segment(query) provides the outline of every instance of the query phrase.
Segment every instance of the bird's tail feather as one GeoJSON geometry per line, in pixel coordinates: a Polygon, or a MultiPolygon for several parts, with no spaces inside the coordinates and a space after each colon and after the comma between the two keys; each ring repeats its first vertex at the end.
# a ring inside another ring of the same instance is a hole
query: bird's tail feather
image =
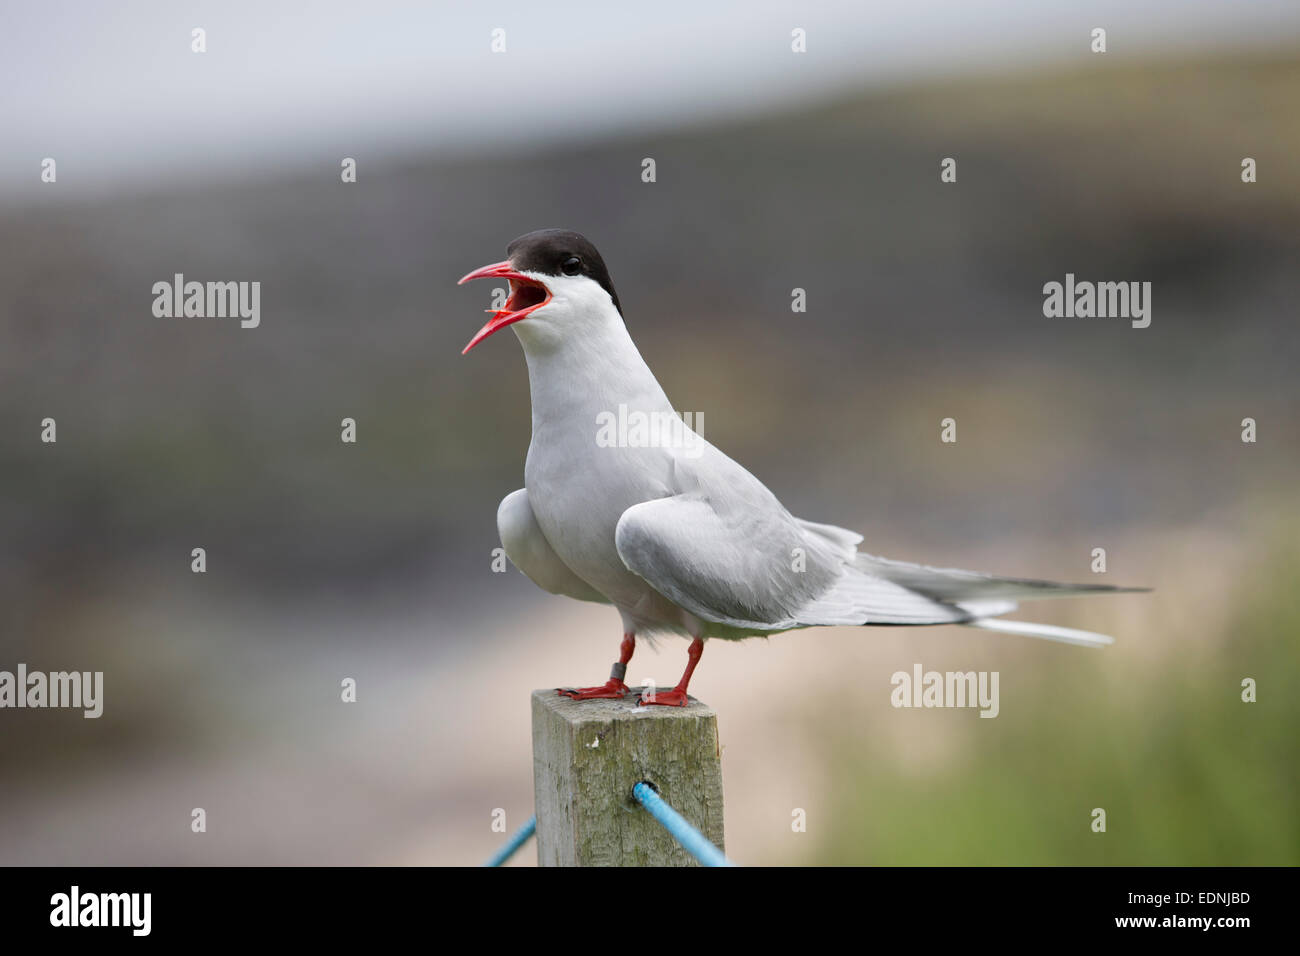
{"type": "Polygon", "coordinates": [[[1047,624],[990,618],[980,618],[966,623],[966,626],[977,627],[989,630],[1028,636],[1065,643],[1091,647],[1102,647],[1115,643],[1113,638],[1103,634],[1047,624]]]}
{"type": "Polygon", "coordinates": [[[1031,579],[1008,578],[958,569],[943,569],[883,558],[859,552],[855,558],[855,564],[860,569],[936,599],[957,604],[980,601],[1009,600],[1013,601],[1103,593],[1142,592],[1150,589],[1096,584],[1080,584],[1031,579]]]}

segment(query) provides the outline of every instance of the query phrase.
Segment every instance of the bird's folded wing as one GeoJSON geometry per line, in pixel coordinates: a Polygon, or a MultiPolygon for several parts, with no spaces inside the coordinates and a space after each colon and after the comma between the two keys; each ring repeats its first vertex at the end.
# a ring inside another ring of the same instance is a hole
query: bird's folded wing
{"type": "Polygon", "coordinates": [[[756,489],[746,499],[734,500],[693,492],[642,503],[625,511],[617,526],[616,545],[624,564],[672,602],[705,620],[760,633],[816,625],[907,624],[959,623],[971,619],[973,614],[856,567],[853,533],[828,534],[793,518],[780,504],[756,489]]]}
{"type": "Polygon", "coordinates": [[[590,602],[609,603],[607,599],[575,574],[556,554],[537,521],[530,504],[526,489],[519,489],[502,500],[498,510],[498,530],[507,557],[537,585],[548,592],[590,602]]]}

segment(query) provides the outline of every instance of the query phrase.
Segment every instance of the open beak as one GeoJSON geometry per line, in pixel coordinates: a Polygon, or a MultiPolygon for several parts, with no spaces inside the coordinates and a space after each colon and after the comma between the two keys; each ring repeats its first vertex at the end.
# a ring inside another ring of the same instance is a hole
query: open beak
{"type": "Polygon", "coordinates": [[[493,277],[509,279],[511,293],[503,309],[495,312],[492,318],[480,329],[463,349],[462,354],[466,354],[479,343],[499,330],[521,320],[551,300],[551,294],[543,284],[514,270],[509,260],[482,267],[467,274],[459,280],[458,286],[474,279],[493,277]]]}

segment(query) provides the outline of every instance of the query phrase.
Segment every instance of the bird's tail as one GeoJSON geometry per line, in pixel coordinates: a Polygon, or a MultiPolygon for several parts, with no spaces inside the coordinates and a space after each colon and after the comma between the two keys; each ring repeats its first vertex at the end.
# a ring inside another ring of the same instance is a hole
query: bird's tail
{"type": "Polygon", "coordinates": [[[980,618],[966,623],[966,626],[976,627],[1000,632],[1034,637],[1058,642],[1090,647],[1103,647],[1114,643],[1114,639],[1110,636],[1098,633],[1052,625],[993,618],[980,618]]]}
{"type": "MultiPolygon", "coordinates": [[[[800,521],[805,530],[841,550],[860,575],[845,577],[854,586],[835,596],[841,600],[831,608],[841,612],[846,601],[857,612],[863,605],[873,612],[866,623],[917,624],[952,623],[1083,646],[1101,647],[1114,643],[1114,639],[1103,634],[1052,625],[1001,619],[1001,615],[1015,611],[1023,600],[1108,593],[1143,592],[1151,589],[1002,577],[959,569],[939,568],[883,558],[855,550],[863,536],[835,526],[800,521]],[[933,602],[929,608],[903,603],[896,594],[884,594],[878,586],[882,580],[933,602]],[[882,619],[881,608],[887,598],[888,619],[882,619]]],[[[805,623],[844,623],[818,620],[805,623]]]]}
{"type": "Polygon", "coordinates": [[[968,626],[1089,647],[1101,647],[1114,643],[1114,639],[1107,635],[1053,625],[1001,619],[1000,615],[1016,610],[1020,601],[1033,599],[1094,594],[1145,591],[1150,589],[1091,584],[1076,584],[1030,579],[1006,578],[956,569],[941,569],[859,554],[857,564],[880,576],[937,600],[954,605],[970,614],[974,619],[964,622],[968,626]]]}

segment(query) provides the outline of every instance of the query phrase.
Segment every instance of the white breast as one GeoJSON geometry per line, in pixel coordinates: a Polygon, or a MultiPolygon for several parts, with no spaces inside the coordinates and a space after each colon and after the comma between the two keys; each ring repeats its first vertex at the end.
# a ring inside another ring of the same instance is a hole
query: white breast
{"type": "Polygon", "coordinates": [[[603,415],[625,413],[672,414],[670,402],[638,352],[608,294],[590,279],[545,278],[553,296],[552,303],[513,327],[527,356],[531,391],[533,432],[525,469],[525,483],[536,519],[557,555],[581,578],[623,610],[640,619],[669,617],[660,624],[677,627],[681,614],[624,565],[615,548],[615,530],[619,519],[630,506],[672,494],[673,451],[662,447],[625,447],[598,444],[603,415]]]}

